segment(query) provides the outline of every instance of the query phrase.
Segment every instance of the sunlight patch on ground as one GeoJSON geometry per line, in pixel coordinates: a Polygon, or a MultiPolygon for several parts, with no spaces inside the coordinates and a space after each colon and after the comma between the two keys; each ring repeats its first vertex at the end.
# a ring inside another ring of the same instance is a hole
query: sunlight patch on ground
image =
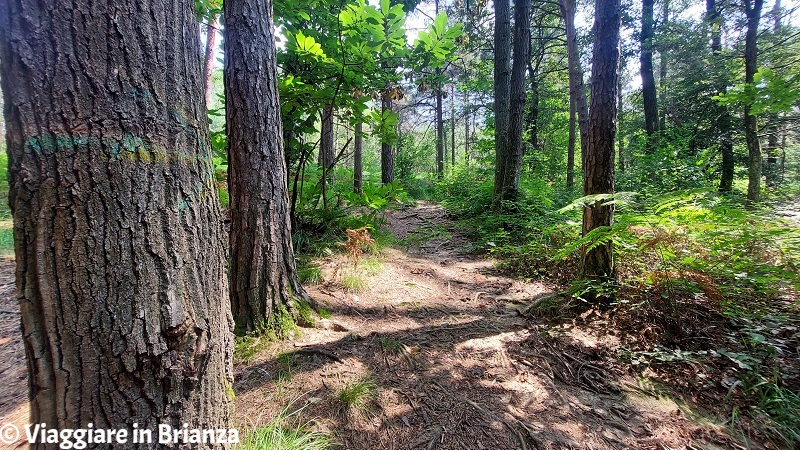
{"type": "Polygon", "coordinates": [[[505,342],[512,341],[522,341],[525,337],[523,334],[516,331],[509,332],[505,332],[478,338],[466,340],[455,347],[456,352],[465,351],[469,352],[470,351],[493,349],[504,353],[503,347],[505,342]]]}

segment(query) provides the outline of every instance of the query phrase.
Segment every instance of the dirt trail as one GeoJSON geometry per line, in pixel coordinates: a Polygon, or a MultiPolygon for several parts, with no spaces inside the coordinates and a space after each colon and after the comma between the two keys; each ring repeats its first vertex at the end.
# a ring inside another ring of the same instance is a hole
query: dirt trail
{"type": "MultiPolygon", "coordinates": [[[[15,293],[15,267],[13,259],[0,259],[0,427],[10,423],[15,425],[19,429],[29,422],[27,371],[26,361],[20,328],[20,318],[19,307],[15,293]]],[[[9,444],[0,443],[0,449],[13,449],[27,447],[27,442],[20,438],[16,442],[9,444]]]]}
{"type": "Polygon", "coordinates": [[[800,200],[793,200],[795,201],[780,204],[775,207],[775,213],[780,217],[782,217],[800,224],[800,200]]]}
{"type": "MultiPolygon", "coordinates": [[[[308,287],[311,294],[333,314],[325,329],[305,329],[294,339],[280,342],[261,340],[239,350],[241,358],[236,362],[237,426],[242,431],[268,421],[291,403],[290,409],[304,408],[293,418],[309,422],[313,428],[328,431],[345,449],[615,449],[697,449],[738,448],[721,427],[691,414],[669,399],[653,395],[610,364],[606,351],[613,337],[598,337],[575,326],[551,327],[522,318],[516,309],[551,292],[547,286],[497,276],[491,260],[468,255],[468,242],[439,206],[421,203],[415,207],[390,213],[387,222],[402,244],[361,262],[372,274],[362,275],[367,287],[356,293],[342,288],[342,278],[353,272],[352,263],[342,254],[321,259],[322,281],[308,287]],[[361,407],[345,408],[338,398],[342,386],[366,379],[374,381],[374,396],[361,407]]],[[[25,358],[19,331],[19,314],[13,290],[13,262],[0,263],[0,423],[26,424],[28,414],[25,358]]],[[[25,448],[21,442],[0,448],[25,448]]]]}
{"type": "Polygon", "coordinates": [[[332,312],[331,322],[340,330],[306,330],[293,342],[263,343],[260,352],[247,361],[237,363],[237,415],[244,426],[262,423],[294,399],[293,409],[305,404],[301,416],[319,429],[330,431],[346,449],[568,449],[610,449],[737,448],[721,427],[691,413],[615,369],[604,349],[614,345],[612,336],[599,338],[574,326],[548,327],[525,320],[516,312],[521,306],[551,293],[547,286],[500,277],[493,269],[493,261],[465,253],[468,242],[439,205],[420,203],[415,207],[389,213],[389,225],[402,244],[377,256],[383,266],[367,279],[367,288],[355,294],[342,288],[342,278],[353,272],[346,256],[334,255],[321,260],[322,283],[309,286],[310,293],[332,312]],[[345,408],[337,397],[343,386],[368,378],[377,386],[375,399],[362,408],[345,408]],[[301,351],[288,358],[287,352],[301,351]]]}

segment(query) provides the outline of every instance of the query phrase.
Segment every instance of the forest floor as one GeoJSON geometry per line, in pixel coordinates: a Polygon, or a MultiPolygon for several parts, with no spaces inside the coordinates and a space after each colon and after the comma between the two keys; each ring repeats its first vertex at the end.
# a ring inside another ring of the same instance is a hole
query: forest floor
{"type": "MultiPolygon", "coordinates": [[[[703,411],[662,387],[638,377],[614,356],[621,343],[603,320],[537,320],[523,314],[532,301],[550,298],[557,287],[504,277],[494,267],[494,260],[470,254],[470,243],[462,229],[437,205],[421,202],[416,206],[388,213],[388,226],[400,244],[363,257],[357,269],[346,254],[334,254],[315,260],[322,277],[307,290],[332,316],[318,322],[318,328],[302,329],[288,340],[239,339],[236,354],[236,422],[241,433],[269,422],[283,411],[301,410],[287,419],[287,425],[305,424],[309,428],[329,433],[345,449],[690,449],[777,448],[771,441],[760,441],[757,433],[745,444],[722,424],[726,419],[703,411]]],[[[13,291],[13,260],[0,261],[0,422],[22,425],[28,421],[26,366],[19,328],[19,314],[13,291]]],[[[22,441],[7,448],[24,448],[22,441]]]]}
{"type": "Polygon", "coordinates": [[[526,305],[552,296],[556,287],[504,277],[494,269],[494,260],[469,254],[470,241],[440,206],[422,202],[413,207],[391,212],[386,219],[399,244],[374,256],[365,256],[357,271],[348,255],[334,254],[316,261],[322,271],[319,283],[308,286],[309,293],[333,315],[322,329],[305,329],[292,340],[281,342],[250,342],[236,363],[237,414],[243,428],[262,425],[285,408],[303,410],[296,416],[315,429],[328,432],[345,448],[354,449],[688,449],[777,448],[770,442],[733,440],[723,418],[704,413],[660,387],[636,376],[614,357],[620,343],[603,320],[547,322],[525,318],[526,305]],[[353,289],[352,276],[367,277],[360,289],[353,289]]]}

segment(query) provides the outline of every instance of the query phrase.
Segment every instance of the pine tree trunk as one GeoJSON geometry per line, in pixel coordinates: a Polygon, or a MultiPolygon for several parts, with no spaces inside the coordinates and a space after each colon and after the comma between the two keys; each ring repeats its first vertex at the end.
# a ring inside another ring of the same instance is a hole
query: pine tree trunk
{"type": "Polygon", "coordinates": [[[444,132],[443,113],[442,109],[443,97],[441,90],[437,89],[435,96],[435,110],[436,130],[436,152],[437,174],[440,179],[443,175],[444,169],[444,145],[445,139],[444,132]]]}
{"type": "MultiPolygon", "coordinates": [[[[438,178],[442,178],[444,173],[445,139],[443,116],[443,94],[442,90],[443,86],[437,86],[435,96],[435,109],[436,131],[436,152],[437,174],[438,178]]],[[[435,0],[435,14],[438,15],[440,10],[439,0],[435,0]]],[[[442,74],[442,69],[436,69],[435,74],[440,78],[442,74]]]]}
{"type": "MultiPolygon", "coordinates": [[[[620,10],[620,0],[597,0],[595,10],[595,40],[593,53],[592,82],[592,91],[590,112],[589,144],[584,159],[584,195],[614,193],[614,157],[617,114],[617,91],[619,87],[619,46],[621,17],[620,10]]],[[[603,282],[615,280],[615,271],[612,245],[610,242],[584,251],[583,262],[583,277],[603,282]]],[[[584,208],[583,217],[583,236],[599,227],[609,227],[613,224],[614,207],[597,202],[584,208]]]]}
{"type": "Polygon", "coordinates": [[[566,185],[568,191],[572,191],[574,187],[574,176],[576,137],[576,111],[575,100],[571,95],[570,100],[568,145],[567,154],[567,162],[566,185]]]}
{"type": "Polygon", "coordinates": [[[335,163],[335,148],[334,143],[335,139],[334,132],[334,106],[331,104],[325,106],[321,113],[321,126],[319,162],[324,174],[324,182],[329,182],[333,180],[333,170],[335,163]]]}
{"type": "Polygon", "coordinates": [[[782,12],[783,8],[781,6],[781,0],[775,0],[772,12],[771,13],[773,20],[773,33],[778,34],[782,27],[781,21],[782,17],[782,12]]]}
{"type": "MultiPolygon", "coordinates": [[[[667,82],[668,60],[666,47],[659,50],[659,63],[660,67],[659,74],[659,103],[661,106],[659,120],[659,129],[663,132],[666,128],[667,96],[667,82]]],[[[662,22],[661,27],[663,36],[669,34],[669,7],[670,5],[669,0],[662,0],[662,22]]]]}
{"type": "Polygon", "coordinates": [[[646,153],[653,153],[657,145],[657,139],[655,135],[658,130],[658,118],[657,95],[652,61],[654,44],[653,46],[654,35],[653,28],[654,0],[643,0],[642,7],[642,28],[640,36],[641,51],[640,56],[640,71],[642,82],[642,98],[644,107],[645,125],[645,129],[647,136],[646,153]]]}
{"type": "Polygon", "coordinates": [[[580,133],[580,140],[581,152],[585,154],[588,144],[589,114],[586,93],[583,77],[583,72],[580,62],[580,52],[577,41],[577,33],[575,27],[575,0],[559,0],[559,5],[565,23],[567,44],[569,87],[570,97],[575,99],[578,119],[578,126],[580,133]]]}
{"type": "Polygon", "coordinates": [[[503,201],[513,201],[517,199],[525,144],[523,137],[525,115],[526,91],[526,73],[530,58],[531,48],[530,39],[530,0],[516,0],[514,11],[514,54],[510,84],[510,100],[508,114],[508,124],[507,147],[501,158],[496,161],[497,169],[494,188],[495,204],[499,205],[503,201]]]}
{"type": "Polygon", "coordinates": [[[705,17],[706,23],[710,28],[711,43],[710,46],[712,53],[717,54],[721,49],[721,31],[723,18],[718,9],[717,10],[716,0],[706,0],[706,8],[705,17]]]}
{"type": "Polygon", "coordinates": [[[203,70],[204,91],[207,108],[211,101],[213,70],[217,31],[219,24],[219,15],[214,15],[212,22],[206,27],[206,43],[203,70]]]}
{"type": "Polygon", "coordinates": [[[470,128],[469,123],[471,119],[471,111],[469,101],[469,94],[465,89],[464,96],[465,111],[464,124],[464,158],[465,164],[469,163],[470,155],[470,128]]]}
{"type": "MultiPolygon", "coordinates": [[[[394,152],[392,146],[386,142],[382,142],[381,161],[381,174],[382,184],[389,184],[394,182],[394,152]]],[[[392,100],[388,92],[384,92],[381,103],[382,109],[382,115],[392,111],[392,100]]]]}
{"type": "Polygon", "coordinates": [[[229,182],[231,221],[230,258],[231,301],[237,328],[259,333],[278,325],[278,315],[296,313],[294,300],[310,301],[298,281],[292,244],[288,207],[287,169],[285,164],[277,80],[276,55],[271,0],[227,0],[224,4],[226,51],[225,62],[226,114],[229,151],[229,182]]]}
{"type": "MultiPolygon", "coordinates": [[[[617,112],[618,116],[617,133],[617,155],[619,172],[623,174],[626,170],[626,166],[624,144],[624,137],[621,131],[624,117],[623,102],[623,94],[620,86],[617,93],[617,112]]],[[[620,73],[624,72],[625,61],[624,59],[620,61],[620,73]]]]}
{"type": "Polygon", "coordinates": [[[354,193],[361,193],[363,185],[363,134],[363,123],[358,122],[355,129],[354,146],[354,193]]]}
{"type": "MultiPolygon", "coordinates": [[[[720,133],[721,173],[719,192],[731,192],[735,169],[735,164],[733,148],[733,144],[731,136],[732,128],[732,118],[727,106],[721,105],[716,106],[718,116],[717,123],[717,127],[720,133]]],[[[710,48],[712,55],[712,60],[715,64],[719,63],[721,49],[721,28],[723,24],[723,19],[717,8],[716,0],[706,0],[705,22],[710,29],[710,48]]],[[[727,87],[724,83],[719,87],[722,92],[726,92],[727,87]]]]}
{"type": "Polygon", "coordinates": [[[731,140],[723,140],[720,145],[720,149],[722,158],[721,167],[721,176],[719,190],[721,192],[731,192],[735,168],[733,146],[731,140]]]}
{"type": "Polygon", "coordinates": [[[495,0],[494,49],[494,88],[495,156],[494,207],[499,209],[503,195],[503,191],[505,184],[505,168],[503,162],[508,159],[509,147],[508,139],[509,129],[509,124],[511,72],[511,28],[510,5],[509,0],[495,0]]]}
{"type": "MultiPolygon", "coordinates": [[[[744,115],[745,136],[747,144],[749,156],[748,174],[749,180],[747,192],[747,200],[751,203],[760,202],[760,197],[762,170],[762,161],[761,146],[758,136],[757,117],[751,114],[751,104],[745,104],[744,115]]],[[[763,4],[763,0],[752,0],[752,8],[750,0],[745,0],[745,5],[747,20],[747,27],[745,49],[745,83],[750,84],[754,83],[754,76],[757,70],[757,48],[758,28],[763,4]]]]}
{"type": "Polygon", "coordinates": [[[455,90],[451,88],[451,94],[450,123],[450,141],[451,159],[451,168],[455,167],[456,158],[455,143],[455,105],[454,101],[455,97],[455,90]]]}
{"type": "MultiPolygon", "coordinates": [[[[91,421],[96,429],[143,428],[156,430],[160,423],[180,428],[185,421],[191,429],[227,427],[231,402],[226,393],[232,382],[232,321],[226,295],[224,230],[213,174],[203,96],[194,2],[183,0],[125,2],[103,1],[48,2],[20,0],[0,2],[0,50],[9,160],[10,205],[14,216],[16,281],[29,374],[30,422],[47,424],[48,429],[85,428],[91,421]]],[[[52,444],[31,444],[34,449],[52,448],[52,444]]],[[[156,444],[136,448],[158,448],[156,444]]]]}
{"type": "Polygon", "coordinates": [[[534,151],[539,148],[538,120],[539,118],[539,85],[534,68],[529,63],[528,68],[528,74],[530,81],[530,90],[529,88],[530,103],[527,109],[526,120],[526,129],[528,130],[530,146],[534,151]]]}

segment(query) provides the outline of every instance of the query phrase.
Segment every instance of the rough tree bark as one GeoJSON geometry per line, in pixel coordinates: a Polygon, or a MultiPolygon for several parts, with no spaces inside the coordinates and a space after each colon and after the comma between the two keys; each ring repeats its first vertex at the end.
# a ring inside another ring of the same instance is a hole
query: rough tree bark
{"type": "MultiPolygon", "coordinates": [[[[751,114],[751,104],[745,103],[744,116],[745,136],[749,155],[747,200],[751,203],[760,202],[760,197],[762,170],[762,160],[761,147],[758,135],[757,117],[751,114]]],[[[744,0],[745,11],[747,19],[747,28],[745,46],[745,83],[749,85],[754,82],[754,76],[757,71],[757,44],[759,23],[763,4],[763,0],[744,0]]]]}
{"type": "Polygon", "coordinates": [[[336,158],[335,154],[334,117],[334,106],[330,104],[324,107],[321,113],[320,147],[319,156],[319,163],[324,173],[323,183],[333,180],[333,170],[336,158]]]}
{"type": "Polygon", "coordinates": [[[443,95],[440,89],[437,89],[435,96],[435,109],[436,131],[436,153],[437,175],[440,179],[443,175],[444,169],[444,129],[442,105],[443,99],[443,95]]]}
{"type": "Polygon", "coordinates": [[[641,47],[640,56],[640,73],[642,81],[642,98],[644,107],[645,129],[647,136],[646,153],[653,153],[657,145],[656,133],[658,129],[659,122],[657,102],[657,94],[653,69],[653,64],[652,60],[653,56],[654,38],[653,24],[654,8],[654,0],[643,0],[642,5],[642,27],[640,37],[640,43],[641,47]]]}
{"type": "Polygon", "coordinates": [[[572,190],[574,186],[575,147],[576,141],[576,100],[571,96],[570,98],[569,121],[569,126],[567,160],[566,184],[568,191],[572,190]]]}
{"type": "Polygon", "coordinates": [[[495,153],[496,168],[495,173],[494,196],[495,208],[499,208],[505,175],[501,163],[507,157],[508,149],[509,117],[511,73],[511,28],[510,5],[509,0],[495,0],[494,49],[494,89],[495,153]]]}
{"type": "Polygon", "coordinates": [[[206,107],[211,103],[212,85],[213,69],[216,45],[217,30],[219,27],[219,14],[213,16],[213,18],[210,24],[206,26],[206,43],[204,56],[203,71],[204,93],[206,103],[206,107]]]}
{"type": "MultiPolygon", "coordinates": [[[[619,87],[619,66],[620,52],[619,47],[621,18],[620,9],[620,0],[596,0],[594,29],[595,37],[593,56],[589,138],[589,145],[583,161],[584,173],[584,195],[614,193],[614,156],[617,119],[617,91],[619,87]]],[[[612,244],[609,242],[584,251],[582,272],[585,278],[601,281],[611,281],[615,279],[615,271],[612,244]]],[[[604,205],[602,201],[585,206],[583,213],[583,236],[599,227],[611,226],[613,222],[614,209],[613,205],[604,205]]]]}
{"type": "MultiPolygon", "coordinates": [[[[0,1],[0,55],[9,159],[10,206],[13,213],[17,288],[28,367],[31,423],[46,423],[49,429],[84,428],[91,421],[96,429],[157,428],[158,424],[196,428],[225,428],[229,419],[232,344],[232,321],[226,296],[224,230],[213,174],[202,87],[194,2],[186,0],[124,2],[75,0],[62,2],[0,1]]],[[[52,444],[31,444],[34,449],[52,448],[52,444]]],[[[157,448],[155,444],[135,448],[157,448]]]]}
{"type": "Polygon", "coordinates": [[[455,127],[456,129],[455,120],[455,89],[452,85],[450,96],[450,138],[451,164],[451,168],[455,167],[456,160],[455,141],[455,127]]]}
{"type": "Polygon", "coordinates": [[[464,123],[464,161],[468,165],[470,157],[470,130],[469,123],[471,119],[471,111],[469,101],[469,95],[467,90],[465,88],[464,97],[464,105],[465,110],[464,123]]]}
{"type": "Polygon", "coordinates": [[[514,40],[513,49],[514,53],[510,84],[510,97],[509,108],[506,114],[508,118],[508,131],[505,152],[498,154],[494,191],[494,201],[497,206],[501,205],[503,201],[515,201],[517,197],[525,146],[523,136],[525,116],[526,90],[526,73],[530,60],[531,49],[530,22],[531,0],[517,0],[514,9],[514,40]]]}
{"type": "MultiPolygon", "coordinates": [[[[530,146],[531,149],[538,149],[539,145],[538,123],[539,117],[539,84],[536,70],[529,61],[527,69],[530,86],[528,90],[530,101],[527,107],[527,113],[525,116],[525,127],[528,131],[530,146]]],[[[532,48],[531,53],[534,52],[532,48]]]]}
{"type": "MultiPolygon", "coordinates": [[[[444,174],[445,142],[445,135],[443,119],[443,86],[437,86],[435,94],[435,109],[436,131],[436,151],[437,177],[442,178],[444,174]]],[[[435,14],[439,15],[439,0],[435,0],[435,14]]],[[[437,68],[435,72],[439,79],[443,73],[441,68],[437,68]]]]}
{"type": "MultiPolygon", "coordinates": [[[[659,98],[658,103],[661,107],[659,113],[659,130],[663,132],[666,128],[667,100],[667,83],[668,59],[666,45],[662,43],[662,46],[659,50],[659,98]]],[[[662,35],[668,35],[669,31],[669,24],[670,4],[669,0],[662,0],[662,18],[661,29],[662,35]]]]}
{"type": "Polygon", "coordinates": [[[568,63],[569,90],[571,99],[575,98],[578,121],[578,126],[580,134],[580,144],[582,153],[585,153],[588,142],[588,138],[589,116],[587,98],[583,77],[583,72],[580,62],[580,51],[577,41],[577,33],[575,27],[575,11],[576,7],[575,0],[559,0],[559,5],[565,25],[567,43],[568,63]]]}
{"type": "MultiPolygon", "coordinates": [[[[382,184],[389,184],[394,182],[394,152],[392,146],[386,142],[382,142],[381,147],[381,174],[382,184]]],[[[382,115],[392,111],[392,102],[391,93],[387,88],[382,95],[381,107],[382,107],[382,115]]]]}
{"type": "Polygon", "coordinates": [[[236,324],[241,330],[261,332],[278,324],[274,321],[282,314],[296,315],[296,301],[310,301],[298,280],[292,243],[288,207],[287,168],[285,164],[277,80],[276,54],[271,0],[227,0],[224,4],[226,50],[225,65],[226,115],[229,150],[229,182],[231,221],[230,246],[230,295],[236,324]]]}
{"type": "MultiPolygon", "coordinates": [[[[623,101],[623,95],[621,87],[619,87],[617,95],[617,112],[618,116],[617,129],[617,155],[619,172],[623,174],[626,170],[626,166],[624,146],[624,137],[620,130],[622,128],[624,116],[623,101]]],[[[620,73],[624,71],[625,62],[621,62],[620,73]]]]}
{"type": "MultiPolygon", "coordinates": [[[[735,165],[733,149],[733,141],[731,136],[733,120],[727,106],[721,105],[717,105],[717,127],[720,133],[721,173],[719,188],[719,192],[730,192],[732,188],[735,165]]],[[[705,23],[710,29],[710,48],[712,55],[712,60],[715,64],[719,64],[720,54],[722,49],[721,40],[721,31],[723,23],[723,18],[719,11],[715,0],[706,0],[705,23]]],[[[726,92],[727,84],[723,81],[718,84],[719,88],[722,92],[726,92]]]]}
{"type": "Polygon", "coordinates": [[[354,146],[354,175],[353,184],[355,193],[361,193],[363,185],[363,123],[358,122],[355,129],[354,146]]]}

